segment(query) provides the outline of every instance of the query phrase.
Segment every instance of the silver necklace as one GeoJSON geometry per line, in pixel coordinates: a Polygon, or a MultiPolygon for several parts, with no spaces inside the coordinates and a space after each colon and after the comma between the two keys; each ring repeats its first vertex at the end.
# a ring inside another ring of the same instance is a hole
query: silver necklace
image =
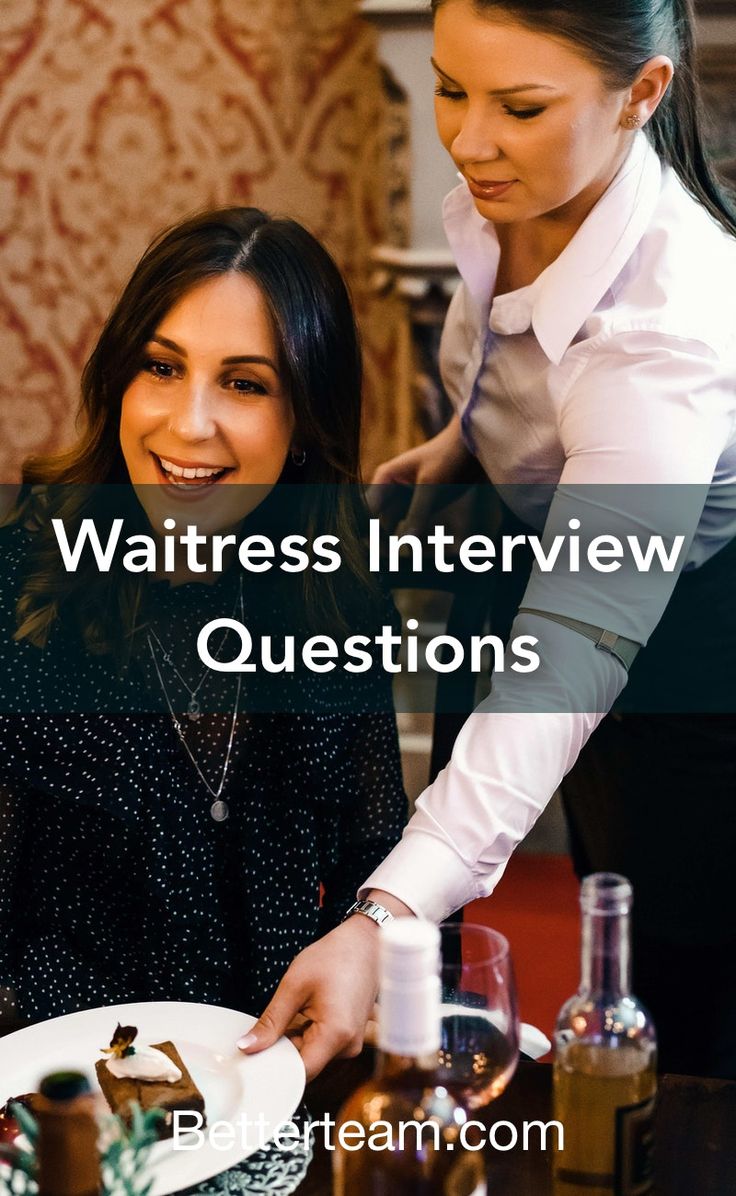
{"type": "MultiPolygon", "coordinates": [[[[169,665],[178,680],[189,695],[189,700],[186,713],[189,721],[197,721],[201,715],[201,706],[196,696],[211,672],[207,666],[193,690],[176,666],[170,653],[161,641],[153,627],[149,626],[148,632],[149,644],[152,635],[161,653],[162,659],[165,664],[169,665]]],[[[239,579],[239,590],[232,612],[232,618],[234,619],[236,611],[240,605],[241,623],[243,614],[242,593],[242,573],[239,579]]],[[[224,646],[227,636],[227,629],[219,646],[214,655],[214,659],[219,660],[219,654],[224,646]]]]}
{"type": "MultiPolygon", "coordinates": [[[[155,653],[149,630],[147,641],[154,666],[175,730],[200,779],[213,799],[210,809],[211,817],[217,822],[224,822],[229,816],[229,806],[221,797],[229,768],[236,724],[242,683],[242,673],[238,673],[235,699],[224,763],[217,789],[213,788],[202,771],[185,737],[183,728],[173,708],[155,653]]],[[[192,695],[192,702],[205,677],[203,677],[195,690],[191,691],[172,664],[175,673],[192,695]]],[[[242,576],[239,585],[239,600],[241,622],[243,621],[242,576]]],[[[161,641],[153,634],[161,647],[161,641]]],[[[196,718],[200,717],[197,711],[196,718]]]]}
{"type": "Polygon", "coordinates": [[[201,715],[201,707],[196,696],[210,672],[207,667],[197,685],[192,689],[175,665],[171,656],[152,627],[148,634],[149,647],[152,636],[161,653],[163,662],[170,666],[175,675],[189,695],[189,699],[186,714],[189,721],[197,721],[201,715]]]}

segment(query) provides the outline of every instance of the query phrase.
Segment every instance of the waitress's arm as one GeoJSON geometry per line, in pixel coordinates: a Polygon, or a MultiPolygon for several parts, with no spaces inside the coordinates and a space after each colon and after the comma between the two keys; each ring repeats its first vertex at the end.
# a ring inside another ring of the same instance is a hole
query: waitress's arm
{"type": "MultiPolygon", "coordinates": [[[[369,878],[360,893],[391,896],[397,912],[413,911],[436,919],[494,887],[516,843],[522,838],[627,680],[623,666],[583,636],[538,614],[519,614],[511,634],[534,634],[545,646],[539,671],[522,677],[506,672],[496,679],[491,697],[470,719],[459,735],[450,765],[423,795],[401,841],[369,878]]],[[[569,486],[618,485],[624,498],[631,483],[691,484],[687,514],[677,513],[678,530],[690,544],[722,449],[732,434],[736,407],[733,363],[721,365],[707,346],[653,333],[633,333],[614,338],[572,373],[567,394],[561,397],[560,428],[567,463],[547,521],[549,531],[565,516],[569,486]]],[[[314,1022],[314,1045],[304,1060],[311,1076],[334,1054],[354,1054],[362,1043],[369,993],[375,988],[378,927],[357,914],[297,956],[244,1050],[257,1051],[269,1045],[299,1010],[314,1022]]],[[[594,591],[586,594],[580,583],[554,586],[552,596],[538,573],[532,577],[523,605],[554,612],[558,601],[566,607],[562,613],[644,643],[661,615],[677,576],[666,575],[661,586],[619,593],[611,603],[622,623],[606,627],[610,608],[597,606],[594,591]]],[[[619,503],[614,513],[634,535],[644,533],[640,500],[631,511],[619,503]]],[[[659,523],[668,509],[655,503],[659,523]]]]}
{"type": "Polygon", "coordinates": [[[544,661],[532,695],[529,676],[494,684],[494,690],[465,723],[456,740],[451,762],[419,799],[401,842],[365,882],[365,890],[380,889],[403,901],[416,914],[438,922],[476,898],[488,895],[498,882],[515,847],[527,835],[605,713],[572,713],[566,710],[540,712],[545,688],[551,705],[566,706],[565,695],[569,691],[568,670],[575,669],[598,693],[597,702],[608,710],[627,682],[624,667],[577,633],[533,615],[519,615],[511,633],[533,635],[544,645],[544,661]]]}
{"type": "Polygon", "coordinates": [[[719,458],[733,434],[736,407],[733,363],[721,363],[708,346],[647,331],[618,336],[583,364],[561,401],[560,426],[566,462],[545,526],[544,543],[560,532],[570,534],[570,517],[618,537],[660,535],[667,544],[683,536],[675,570],[644,574],[624,569],[612,574],[543,572],[535,567],[521,606],[542,614],[518,614],[510,635],[533,635],[539,640],[540,668],[522,677],[507,671],[494,677],[493,691],[460,731],[450,764],[421,796],[401,842],[367,880],[362,892],[377,888],[392,894],[419,914],[438,921],[470,900],[491,893],[516,845],[522,840],[625,685],[627,674],[620,662],[584,636],[545,617],[546,612],[587,623],[644,645],[664,612],[693,538],[719,458]]]}

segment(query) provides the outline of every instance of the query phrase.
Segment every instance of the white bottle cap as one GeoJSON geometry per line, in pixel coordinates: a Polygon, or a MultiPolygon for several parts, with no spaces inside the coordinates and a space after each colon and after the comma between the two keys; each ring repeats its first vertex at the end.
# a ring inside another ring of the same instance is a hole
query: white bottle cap
{"type": "Polygon", "coordinates": [[[438,1051],[440,1044],[440,933],[435,924],[415,918],[396,918],[381,929],[378,1045],[381,1050],[402,1056],[420,1056],[438,1051]]]}

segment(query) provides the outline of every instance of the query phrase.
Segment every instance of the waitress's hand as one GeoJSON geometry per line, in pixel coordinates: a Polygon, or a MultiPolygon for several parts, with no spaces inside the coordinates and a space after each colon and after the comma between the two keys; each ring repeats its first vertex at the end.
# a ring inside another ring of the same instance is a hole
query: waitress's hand
{"type": "Polygon", "coordinates": [[[442,431],[427,442],[401,454],[378,467],[373,476],[369,493],[369,504],[375,515],[380,515],[388,530],[393,530],[401,518],[401,509],[406,507],[406,488],[415,487],[404,518],[404,530],[409,533],[422,534],[430,527],[432,515],[458,497],[455,486],[473,481],[481,476],[477,462],[465,445],[462,437],[459,416],[455,415],[442,431]]]}
{"type": "MultiPolygon", "coordinates": [[[[354,1057],[362,1049],[367,1025],[372,1015],[378,987],[378,953],[380,929],[370,918],[356,914],[299,954],[290,965],[269,1005],[253,1028],[236,1043],[245,1054],[256,1053],[268,1047],[287,1032],[301,1054],[308,1080],[313,1079],[333,1057],[354,1057]]],[[[386,894],[372,892],[370,896],[396,914],[411,915],[411,910],[400,901],[386,894]]]]}

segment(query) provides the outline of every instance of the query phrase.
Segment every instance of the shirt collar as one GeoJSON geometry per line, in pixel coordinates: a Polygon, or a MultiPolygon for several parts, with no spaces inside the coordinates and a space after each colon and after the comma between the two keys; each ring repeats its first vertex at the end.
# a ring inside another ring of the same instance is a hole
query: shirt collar
{"type": "Polygon", "coordinates": [[[491,311],[491,296],[501,253],[493,224],[478,213],[465,182],[447,195],[443,210],[446,234],[462,277],[485,323],[490,316],[492,329],[503,334],[522,332],[531,326],[540,345],[551,362],[558,364],[587,318],[591,315],[635,250],[651,220],[661,189],[661,163],[642,131],[635,136],[630,154],[605,192],[559,257],[529,286],[495,299],[491,311]]]}

